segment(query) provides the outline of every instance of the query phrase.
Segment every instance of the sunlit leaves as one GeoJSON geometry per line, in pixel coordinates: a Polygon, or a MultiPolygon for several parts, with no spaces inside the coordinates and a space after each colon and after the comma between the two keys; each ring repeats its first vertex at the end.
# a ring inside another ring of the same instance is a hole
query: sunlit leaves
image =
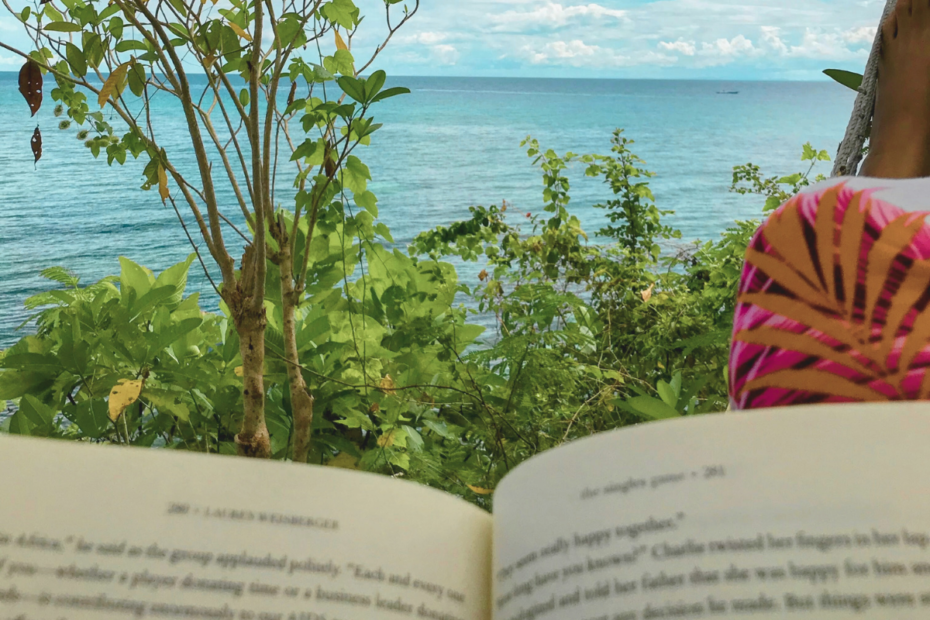
{"type": "Polygon", "coordinates": [[[251,35],[247,32],[240,26],[234,22],[231,21],[227,23],[231,29],[235,32],[237,36],[247,41],[251,41],[252,39],[251,35]]]}
{"type": "Polygon", "coordinates": [[[108,409],[110,419],[114,422],[118,420],[128,406],[134,403],[138,400],[144,385],[144,380],[136,380],[120,379],[117,385],[113,387],[109,394],[108,409]]]}
{"type": "Polygon", "coordinates": [[[98,97],[98,104],[102,107],[106,105],[107,101],[111,98],[118,99],[126,85],[126,78],[130,63],[126,62],[116,67],[110,74],[104,83],[98,97]]]}
{"type": "Polygon", "coordinates": [[[159,162],[157,170],[159,194],[164,204],[166,202],[170,195],[168,187],[167,176],[166,172],[163,166],[159,162]]]}
{"type": "Polygon", "coordinates": [[[338,30],[334,29],[335,41],[335,45],[337,50],[343,50],[348,51],[349,49],[347,45],[340,34],[338,30]]]}

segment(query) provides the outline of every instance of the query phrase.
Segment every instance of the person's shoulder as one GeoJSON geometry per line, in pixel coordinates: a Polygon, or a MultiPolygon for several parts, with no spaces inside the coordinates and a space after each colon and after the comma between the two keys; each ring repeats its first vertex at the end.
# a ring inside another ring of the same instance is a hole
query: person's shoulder
{"type": "Polygon", "coordinates": [[[906,179],[893,179],[856,176],[846,176],[826,179],[812,184],[801,191],[802,194],[816,194],[837,186],[842,185],[853,191],[860,192],[866,191],[870,193],[871,197],[897,206],[908,211],[930,211],[930,177],[925,177],[906,179]]]}

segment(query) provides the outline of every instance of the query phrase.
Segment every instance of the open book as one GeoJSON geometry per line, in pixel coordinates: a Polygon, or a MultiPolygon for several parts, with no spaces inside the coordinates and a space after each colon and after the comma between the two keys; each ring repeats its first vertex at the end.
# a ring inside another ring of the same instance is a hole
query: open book
{"type": "Polygon", "coordinates": [[[494,516],[444,493],[399,480],[337,469],[0,436],[0,620],[77,620],[131,618],[330,620],[400,619],[461,620],[643,620],[659,618],[930,618],[930,413],[926,403],[892,405],[839,405],[724,414],[655,423],[594,436],[545,453],[516,468],[496,489],[494,516]]]}

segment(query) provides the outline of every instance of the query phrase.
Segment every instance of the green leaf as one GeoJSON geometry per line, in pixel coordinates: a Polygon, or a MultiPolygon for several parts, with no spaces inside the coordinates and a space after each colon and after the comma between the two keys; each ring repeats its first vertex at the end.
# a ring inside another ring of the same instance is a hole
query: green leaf
{"type": "Polygon", "coordinates": [[[378,218],[377,197],[371,192],[367,190],[354,195],[354,200],[357,205],[367,210],[374,217],[378,218]]]}
{"type": "Polygon", "coordinates": [[[142,297],[150,290],[155,279],[146,269],[136,263],[125,257],[119,257],[119,261],[121,266],[120,283],[121,294],[124,304],[128,305],[130,289],[135,292],[135,298],[138,299],[142,297]]]}
{"type": "Polygon", "coordinates": [[[676,392],[672,389],[671,385],[663,380],[659,380],[657,384],[657,390],[662,401],[670,407],[673,408],[677,407],[678,396],[676,392]]]}
{"type": "Polygon", "coordinates": [[[32,427],[32,435],[41,436],[48,436],[52,430],[52,425],[55,415],[55,411],[50,407],[41,402],[30,394],[26,394],[21,398],[18,414],[22,414],[29,422],[32,427]]]}
{"type": "Polygon", "coordinates": [[[84,77],[87,72],[87,63],[83,53],[77,46],[70,42],[66,42],[66,57],[73,73],[79,77],[84,77]]]}
{"type": "Polygon", "coordinates": [[[823,71],[823,73],[840,84],[858,92],[861,87],[863,80],[863,75],[843,70],[829,69],[823,71]]]}
{"type": "Polygon", "coordinates": [[[200,326],[203,322],[202,318],[196,317],[184,319],[163,329],[159,332],[155,332],[155,339],[153,344],[149,348],[149,358],[163,350],[182,337],[200,326]]]}
{"type": "Polygon", "coordinates": [[[296,148],[290,159],[292,161],[300,160],[311,157],[316,151],[318,146],[317,141],[307,139],[296,148]]]}
{"type": "Polygon", "coordinates": [[[321,12],[326,19],[333,23],[348,29],[352,29],[356,24],[356,19],[359,12],[352,0],[333,0],[326,4],[321,8],[321,12]]]}
{"type": "Polygon", "coordinates": [[[242,106],[248,106],[250,101],[250,95],[248,89],[242,88],[239,94],[239,100],[242,106]]]}
{"type": "Polygon", "coordinates": [[[109,426],[110,420],[108,416],[108,407],[105,402],[96,400],[90,400],[78,403],[73,415],[73,420],[84,434],[95,439],[100,438],[107,430],[109,426]]]}
{"type": "Polygon", "coordinates": [[[409,88],[401,87],[393,87],[380,92],[369,102],[374,103],[396,96],[404,94],[408,94],[411,92],[409,88]]]}
{"type": "Polygon", "coordinates": [[[363,103],[365,102],[365,85],[363,81],[349,76],[343,75],[336,80],[342,90],[350,97],[356,101],[363,103]]]}
{"type": "Polygon", "coordinates": [[[144,93],[147,78],[144,66],[138,63],[134,63],[129,69],[127,74],[128,78],[128,85],[132,93],[137,97],[141,97],[144,93]]]}
{"type": "Polygon", "coordinates": [[[153,287],[169,286],[174,288],[174,293],[166,300],[166,304],[171,311],[175,310],[182,300],[184,291],[186,288],[190,265],[196,257],[196,253],[191,253],[185,260],[164,270],[155,280],[153,287]]]}
{"type": "Polygon", "coordinates": [[[377,70],[365,80],[364,87],[364,97],[366,101],[372,100],[379,92],[384,85],[386,80],[386,73],[382,70],[377,70]]]}
{"type": "Polygon", "coordinates": [[[148,48],[142,40],[125,39],[116,44],[115,49],[117,52],[140,51],[147,51],[148,48]]]}
{"type": "Polygon", "coordinates": [[[66,32],[79,32],[82,30],[81,25],[70,22],[59,21],[53,22],[44,25],[43,29],[47,31],[66,32]]]}
{"type": "Polygon", "coordinates": [[[679,412],[661,400],[648,396],[638,396],[627,400],[630,406],[641,414],[652,419],[657,420],[680,417],[679,412]]]}

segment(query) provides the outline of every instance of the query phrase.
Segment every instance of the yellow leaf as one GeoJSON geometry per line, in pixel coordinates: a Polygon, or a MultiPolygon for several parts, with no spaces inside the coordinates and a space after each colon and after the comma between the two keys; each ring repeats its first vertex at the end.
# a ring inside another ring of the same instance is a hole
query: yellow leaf
{"type": "Polygon", "coordinates": [[[243,377],[244,373],[243,366],[239,366],[234,368],[234,374],[239,377],[243,377]]]}
{"type": "Polygon", "coordinates": [[[111,391],[109,397],[109,416],[112,421],[116,422],[126,408],[138,400],[144,385],[144,380],[138,380],[120,379],[118,385],[114,386],[111,391]]]}
{"type": "Polygon", "coordinates": [[[110,73],[101,90],[98,97],[99,107],[103,107],[111,97],[118,98],[125,86],[126,82],[126,76],[130,63],[128,62],[118,66],[110,73]]]}
{"type": "Polygon", "coordinates": [[[395,384],[390,374],[386,374],[384,378],[382,378],[379,384],[379,388],[387,395],[394,395],[396,392],[395,388],[395,384]]]}
{"type": "Polygon", "coordinates": [[[250,42],[252,39],[250,34],[244,30],[238,25],[233,22],[228,22],[228,24],[233,31],[240,37],[250,42]]]}
{"type": "Polygon", "coordinates": [[[345,452],[340,452],[338,455],[325,464],[328,466],[349,469],[358,469],[358,459],[345,452]]]}
{"type": "Polygon", "coordinates": [[[395,431],[393,430],[389,432],[381,435],[377,440],[377,445],[380,447],[389,447],[393,446],[395,438],[395,431]]]}
{"type": "Polygon", "coordinates": [[[170,195],[167,184],[167,178],[166,171],[160,163],[157,170],[158,174],[159,193],[164,203],[170,195]]]}
{"type": "Polygon", "coordinates": [[[486,270],[482,270],[478,275],[480,281],[482,281],[486,280],[489,276],[488,272],[486,270]]]}
{"type": "Polygon", "coordinates": [[[493,489],[487,489],[471,485],[466,485],[470,490],[477,494],[482,495],[489,495],[493,493],[493,489]]]}
{"type": "Polygon", "coordinates": [[[648,302],[653,295],[654,288],[655,288],[654,282],[649,288],[641,292],[642,297],[644,302],[648,302]]]}
{"type": "Polygon", "coordinates": [[[348,51],[348,47],[343,39],[339,33],[338,30],[334,30],[335,36],[335,42],[337,50],[344,50],[348,51]]]}

